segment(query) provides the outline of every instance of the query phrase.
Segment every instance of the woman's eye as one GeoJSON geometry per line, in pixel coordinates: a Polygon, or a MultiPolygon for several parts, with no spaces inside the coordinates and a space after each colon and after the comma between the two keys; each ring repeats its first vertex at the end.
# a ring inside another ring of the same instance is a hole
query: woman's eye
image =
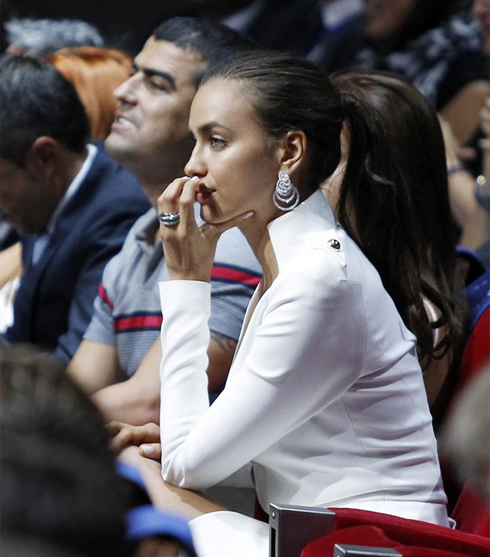
{"type": "Polygon", "coordinates": [[[211,136],[209,140],[212,148],[219,149],[225,147],[226,143],[223,139],[219,138],[220,137],[211,136]]]}

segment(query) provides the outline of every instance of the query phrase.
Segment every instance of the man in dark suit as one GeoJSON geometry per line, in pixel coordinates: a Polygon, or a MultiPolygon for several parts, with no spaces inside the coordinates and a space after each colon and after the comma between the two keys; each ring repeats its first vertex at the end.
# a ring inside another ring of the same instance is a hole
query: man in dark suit
{"type": "Polygon", "coordinates": [[[89,143],[89,124],[83,108],[72,86],[52,67],[36,59],[8,54],[0,62],[0,114],[2,125],[0,140],[0,213],[4,221],[11,222],[22,238],[23,277],[14,302],[14,323],[5,333],[6,340],[12,342],[30,342],[53,352],[66,363],[71,359],[91,318],[94,301],[106,261],[119,251],[129,229],[136,218],[148,209],[149,205],[133,175],[122,169],[105,153],[89,143]]]}

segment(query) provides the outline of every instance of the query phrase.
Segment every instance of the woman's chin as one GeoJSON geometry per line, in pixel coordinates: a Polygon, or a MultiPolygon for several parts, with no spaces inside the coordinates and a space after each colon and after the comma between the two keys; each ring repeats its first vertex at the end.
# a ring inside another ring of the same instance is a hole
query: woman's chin
{"type": "Polygon", "coordinates": [[[219,224],[225,221],[223,218],[219,218],[214,211],[210,210],[209,206],[205,205],[201,205],[200,214],[202,220],[209,224],[219,224]]]}

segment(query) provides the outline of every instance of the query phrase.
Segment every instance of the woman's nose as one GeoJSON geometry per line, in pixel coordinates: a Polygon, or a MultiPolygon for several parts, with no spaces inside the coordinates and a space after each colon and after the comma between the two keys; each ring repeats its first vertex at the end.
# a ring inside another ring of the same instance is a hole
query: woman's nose
{"type": "Polygon", "coordinates": [[[185,166],[185,174],[188,176],[197,176],[202,177],[206,174],[206,170],[199,152],[198,146],[196,145],[193,150],[189,159],[185,166]]]}

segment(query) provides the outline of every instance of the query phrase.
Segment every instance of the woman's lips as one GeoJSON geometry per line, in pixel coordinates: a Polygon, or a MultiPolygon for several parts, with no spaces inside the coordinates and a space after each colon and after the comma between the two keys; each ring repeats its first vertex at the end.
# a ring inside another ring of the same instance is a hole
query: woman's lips
{"type": "Polygon", "coordinates": [[[208,200],[212,195],[215,191],[215,190],[210,189],[205,186],[201,184],[200,184],[196,192],[195,198],[197,202],[202,203],[208,200]]]}

